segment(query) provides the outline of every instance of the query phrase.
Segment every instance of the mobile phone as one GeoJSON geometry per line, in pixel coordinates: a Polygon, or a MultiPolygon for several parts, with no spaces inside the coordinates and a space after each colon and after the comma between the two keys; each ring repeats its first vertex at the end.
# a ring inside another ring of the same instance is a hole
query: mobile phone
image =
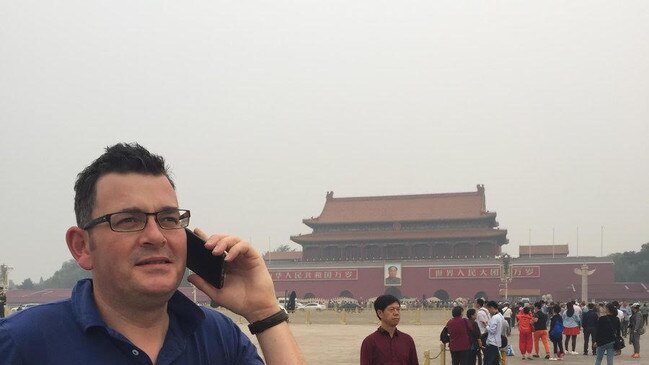
{"type": "Polygon", "coordinates": [[[211,251],[204,247],[205,241],[192,232],[190,229],[185,228],[187,239],[187,252],[186,267],[201,277],[213,286],[217,288],[222,288],[224,284],[225,272],[225,261],[224,263],[225,254],[214,256],[211,251]]]}

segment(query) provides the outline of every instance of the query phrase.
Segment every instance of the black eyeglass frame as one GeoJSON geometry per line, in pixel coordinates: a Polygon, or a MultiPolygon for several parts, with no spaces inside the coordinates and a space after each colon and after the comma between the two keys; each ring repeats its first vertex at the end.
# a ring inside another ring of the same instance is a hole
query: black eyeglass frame
{"type": "Polygon", "coordinates": [[[81,228],[84,230],[88,230],[102,223],[108,223],[111,230],[115,232],[136,232],[144,230],[148,222],[148,216],[154,216],[156,223],[160,228],[166,230],[181,229],[186,228],[189,224],[189,220],[191,216],[190,210],[182,209],[177,209],[166,209],[156,212],[129,212],[127,211],[111,213],[101,216],[90,221],[81,228]],[[112,225],[111,220],[112,215],[123,214],[125,213],[135,213],[144,214],[146,217],[145,222],[142,228],[137,230],[130,230],[126,231],[122,230],[115,230],[112,225]],[[166,228],[161,225],[157,215],[170,212],[172,211],[178,211],[180,217],[183,217],[180,221],[186,220],[186,224],[182,224],[178,227],[170,228],[166,228]],[[182,216],[186,215],[186,219],[182,216]]]}

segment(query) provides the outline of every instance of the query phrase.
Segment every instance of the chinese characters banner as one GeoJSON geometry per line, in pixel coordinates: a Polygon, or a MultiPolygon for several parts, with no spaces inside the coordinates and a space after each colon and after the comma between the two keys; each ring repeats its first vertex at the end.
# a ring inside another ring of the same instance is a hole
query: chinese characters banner
{"type": "MultiPolygon", "coordinates": [[[[488,279],[500,278],[500,267],[496,266],[489,266],[479,267],[473,266],[471,267],[435,267],[429,268],[429,279],[479,279],[481,278],[488,279]]],[[[511,266],[511,276],[514,278],[536,278],[540,277],[540,266],[511,266]]]]}
{"type": "Polygon", "coordinates": [[[325,280],[329,281],[331,280],[335,281],[340,280],[358,280],[358,269],[331,269],[329,270],[274,270],[270,271],[273,281],[320,281],[325,280]]]}

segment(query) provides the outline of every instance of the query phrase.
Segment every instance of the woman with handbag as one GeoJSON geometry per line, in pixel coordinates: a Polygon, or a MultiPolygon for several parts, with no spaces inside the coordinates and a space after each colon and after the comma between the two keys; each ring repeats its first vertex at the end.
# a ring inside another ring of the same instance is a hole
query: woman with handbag
{"type": "Polygon", "coordinates": [[[616,350],[618,350],[616,344],[622,339],[620,335],[620,322],[617,316],[617,308],[611,303],[606,303],[606,313],[598,318],[595,343],[596,347],[596,358],[595,365],[601,365],[602,359],[605,352],[607,356],[607,365],[613,365],[614,358],[616,350]]]}
{"type": "Polygon", "coordinates": [[[643,319],[640,310],[640,303],[636,303],[631,307],[632,313],[630,318],[629,327],[629,331],[630,335],[629,342],[633,344],[634,352],[631,358],[640,358],[639,352],[640,350],[640,335],[644,334],[643,319]]]}
{"type": "Polygon", "coordinates": [[[452,309],[452,317],[446,324],[450,338],[449,347],[451,354],[452,365],[468,365],[470,356],[471,341],[470,338],[470,322],[466,319],[462,318],[463,310],[464,310],[461,306],[457,306],[452,309]]]}

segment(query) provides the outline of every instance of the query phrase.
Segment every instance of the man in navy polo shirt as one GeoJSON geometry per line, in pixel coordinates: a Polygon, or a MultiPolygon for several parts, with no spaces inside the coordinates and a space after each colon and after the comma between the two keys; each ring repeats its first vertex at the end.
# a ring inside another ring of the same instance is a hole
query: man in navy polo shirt
{"type": "MultiPolygon", "coordinates": [[[[255,347],[237,325],[219,312],[197,306],[177,290],[185,271],[187,237],[184,229],[189,223],[189,211],[179,208],[174,186],[163,158],[153,154],[137,144],[118,144],[106,149],[105,153],[79,174],[75,186],[75,210],[77,225],[68,229],[65,239],[71,254],[82,268],[91,271],[92,279],[80,280],[74,288],[70,299],[38,306],[20,312],[0,321],[0,362],[5,365],[91,364],[95,365],[134,364],[262,364],[255,347]]],[[[218,304],[243,316],[251,323],[268,364],[303,364],[304,360],[275,298],[273,283],[263,260],[250,244],[235,236],[223,235],[209,235],[197,228],[194,232],[206,240],[205,247],[217,256],[227,250],[227,276],[224,288],[216,289],[194,273],[188,280],[218,304]]]]}

